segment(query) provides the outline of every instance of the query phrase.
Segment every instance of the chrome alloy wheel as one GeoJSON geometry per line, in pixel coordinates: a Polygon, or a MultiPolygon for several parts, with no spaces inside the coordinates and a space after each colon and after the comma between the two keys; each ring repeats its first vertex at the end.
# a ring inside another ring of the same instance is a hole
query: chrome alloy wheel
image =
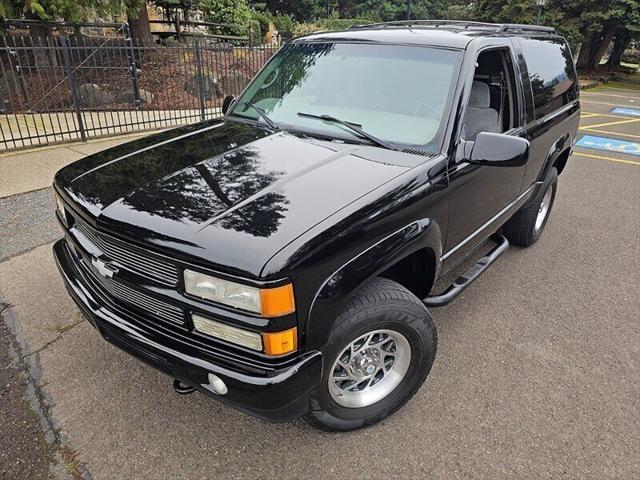
{"type": "Polygon", "coordinates": [[[545,193],[541,203],[539,209],[535,222],[534,228],[536,232],[540,230],[549,212],[550,207],[553,193],[553,186],[549,185],[545,193]]]}
{"type": "Polygon", "coordinates": [[[333,365],[329,379],[329,391],[332,398],[339,405],[350,408],[359,408],[371,405],[386,397],[400,384],[408,369],[411,358],[411,347],[406,337],[397,331],[389,330],[375,330],[359,337],[343,349],[333,365]]]}

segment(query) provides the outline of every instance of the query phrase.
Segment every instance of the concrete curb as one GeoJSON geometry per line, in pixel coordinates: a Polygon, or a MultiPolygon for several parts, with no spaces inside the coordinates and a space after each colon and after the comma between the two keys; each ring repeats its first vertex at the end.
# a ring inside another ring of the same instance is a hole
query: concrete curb
{"type": "Polygon", "coordinates": [[[4,322],[8,329],[10,336],[10,353],[14,358],[15,364],[24,378],[26,385],[26,397],[31,407],[37,416],[44,434],[46,442],[53,445],[56,451],[54,463],[50,464],[50,469],[56,478],[63,480],[92,480],[92,476],[86,466],[76,461],[77,453],[68,446],[68,442],[62,435],[51,413],[53,402],[50,396],[41,388],[42,382],[42,369],[40,364],[38,351],[26,356],[25,352],[29,351],[29,346],[25,339],[24,335],[20,335],[20,326],[10,303],[6,302],[4,298],[0,295],[0,320],[4,322]]]}

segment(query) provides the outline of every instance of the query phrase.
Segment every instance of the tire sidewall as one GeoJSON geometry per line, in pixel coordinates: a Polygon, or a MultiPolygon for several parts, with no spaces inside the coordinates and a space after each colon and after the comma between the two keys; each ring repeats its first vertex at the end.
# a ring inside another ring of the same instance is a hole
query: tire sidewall
{"type": "Polygon", "coordinates": [[[339,319],[323,351],[324,361],[322,380],[312,395],[311,402],[312,414],[330,430],[350,430],[372,424],[389,415],[402,406],[407,399],[411,397],[423,383],[432,366],[436,351],[436,339],[430,315],[424,306],[412,304],[373,306],[359,310],[354,314],[339,319]],[[340,405],[329,394],[329,381],[336,358],[352,341],[369,332],[383,329],[396,331],[405,336],[411,348],[411,361],[402,381],[386,397],[371,405],[359,408],[351,408],[340,405]]]}
{"type": "Polygon", "coordinates": [[[539,229],[535,230],[535,220],[533,223],[531,235],[535,243],[541,236],[551,215],[555,200],[557,191],[557,180],[558,178],[557,171],[554,166],[550,170],[537,196],[536,201],[532,206],[533,211],[537,212],[544,198],[545,194],[550,186],[552,189],[552,194],[546,216],[542,224],[539,229]]]}

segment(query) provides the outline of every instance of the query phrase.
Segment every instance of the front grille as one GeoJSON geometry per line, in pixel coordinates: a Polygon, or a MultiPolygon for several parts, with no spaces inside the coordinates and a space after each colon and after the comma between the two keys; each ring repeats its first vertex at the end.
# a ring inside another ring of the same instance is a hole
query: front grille
{"type": "Polygon", "coordinates": [[[124,268],[168,285],[175,286],[178,282],[178,270],[176,266],[157,258],[153,258],[144,251],[112,237],[97,231],[82,220],[74,216],[75,223],[75,227],[92,243],[110,259],[124,268]]]}
{"type": "Polygon", "coordinates": [[[160,319],[175,325],[184,325],[184,314],[183,309],[168,303],[129,287],[115,280],[103,277],[95,273],[93,267],[88,265],[83,261],[80,262],[86,275],[93,285],[94,289],[105,291],[112,297],[145,314],[150,315],[155,319],[160,319]]]}

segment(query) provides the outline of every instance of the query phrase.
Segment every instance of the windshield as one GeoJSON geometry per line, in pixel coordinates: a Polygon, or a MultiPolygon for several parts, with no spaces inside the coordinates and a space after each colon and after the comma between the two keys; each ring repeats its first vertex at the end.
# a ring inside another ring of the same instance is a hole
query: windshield
{"type": "Polygon", "coordinates": [[[439,134],[445,108],[460,54],[456,51],[416,46],[327,43],[294,43],[283,47],[249,86],[230,114],[264,122],[262,117],[251,104],[262,109],[274,123],[346,139],[361,136],[337,122],[326,121],[312,116],[327,115],[357,125],[365,132],[387,142],[432,147],[439,144],[439,134]],[[312,114],[303,117],[299,113],[312,114]]]}

